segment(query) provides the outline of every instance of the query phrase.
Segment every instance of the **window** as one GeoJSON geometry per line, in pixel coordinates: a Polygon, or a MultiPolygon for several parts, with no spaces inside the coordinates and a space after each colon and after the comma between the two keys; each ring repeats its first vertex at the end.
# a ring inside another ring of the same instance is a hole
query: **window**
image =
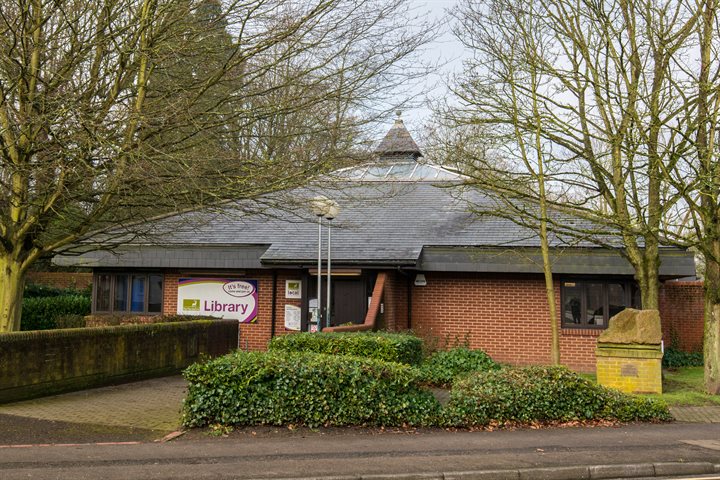
{"type": "Polygon", "coordinates": [[[634,282],[625,281],[579,280],[566,280],[561,283],[562,323],[563,327],[607,328],[609,319],[629,306],[639,306],[638,290],[634,282]]]}
{"type": "Polygon", "coordinates": [[[95,287],[93,307],[93,313],[120,313],[124,312],[139,313],[162,313],[162,303],[163,281],[162,275],[141,273],[135,274],[114,274],[103,273],[95,275],[95,287]]]}

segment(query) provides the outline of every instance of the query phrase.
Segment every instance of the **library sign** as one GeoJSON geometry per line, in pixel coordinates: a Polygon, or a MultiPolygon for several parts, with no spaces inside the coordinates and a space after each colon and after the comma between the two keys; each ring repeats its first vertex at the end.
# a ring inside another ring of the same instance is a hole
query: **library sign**
{"type": "Polygon", "coordinates": [[[178,302],[177,306],[178,314],[182,315],[209,316],[227,319],[235,319],[242,323],[255,323],[257,316],[258,297],[257,288],[258,280],[243,280],[228,278],[180,278],[178,282],[178,302]]]}

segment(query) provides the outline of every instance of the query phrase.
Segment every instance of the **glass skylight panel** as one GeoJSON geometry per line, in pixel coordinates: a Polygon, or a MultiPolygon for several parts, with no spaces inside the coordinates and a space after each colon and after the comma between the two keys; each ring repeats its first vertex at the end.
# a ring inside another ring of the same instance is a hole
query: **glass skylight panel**
{"type": "Polygon", "coordinates": [[[417,164],[416,161],[412,163],[396,164],[392,166],[392,168],[387,177],[391,179],[402,180],[410,180],[412,174],[417,164]]]}
{"type": "Polygon", "coordinates": [[[388,165],[382,166],[373,166],[367,169],[366,178],[362,178],[369,180],[379,180],[384,179],[388,172],[388,165]]]}

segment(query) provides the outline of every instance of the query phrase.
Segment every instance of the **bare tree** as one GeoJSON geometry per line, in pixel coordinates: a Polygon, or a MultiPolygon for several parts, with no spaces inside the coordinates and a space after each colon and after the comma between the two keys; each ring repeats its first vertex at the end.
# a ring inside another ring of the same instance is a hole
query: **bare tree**
{"type": "Polygon", "coordinates": [[[675,73],[672,93],[683,101],[681,114],[672,132],[678,139],[675,143],[675,162],[663,164],[663,176],[681,196],[677,214],[668,223],[667,236],[678,244],[692,247],[701,254],[704,260],[705,324],[703,342],[706,390],[710,393],[720,394],[720,150],[718,144],[720,137],[718,122],[720,118],[720,38],[717,31],[720,20],[720,3],[716,0],[703,0],[692,4],[699,17],[688,55],[673,57],[671,67],[675,73]]]}
{"type": "Polygon", "coordinates": [[[498,77],[492,81],[502,81],[510,127],[491,136],[474,115],[455,115],[452,110],[446,111],[444,117],[455,131],[449,138],[438,138],[445,148],[441,155],[447,159],[446,165],[467,177],[467,183],[481,186],[498,194],[496,207],[479,213],[501,216],[538,231],[548,307],[551,334],[550,359],[553,364],[560,365],[560,339],[548,235],[548,196],[546,190],[546,147],[542,132],[544,120],[541,114],[539,91],[544,78],[538,66],[542,63],[537,57],[545,50],[547,35],[542,32],[544,25],[536,20],[533,3],[509,1],[487,3],[487,13],[495,18],[492,23],[475,24],[470,18],[480,21],[473,10],[462,10],[461,25],[455,31],[467,45],[482,45],[482,50],[493,57],[484,67],[498,77]],[[516,194],[504,195],[507,189],[517,192],[523,191],[525,196],[538,199],[530,209],[516,194]],[[498,155],[498,146],[513,145],[512,155],[498,155]],[[519,168],[513,168],[510,162],[517,162],[519,168]]]}
{"type": "Polygon", "coordinates": [[[365,124],[394,107],[389,102],[399,86],[423,73],[414,55],[434,31],[409,18],[407,0],[307,0],[293,3],[280,0],[102,0],[94,3],[81,0],[0,0],[0,216],[0,332],[19,329],[20,309],[25,272],[39,258],[85,238],[92,232],[110,226],[131,230],[149,215],[226,200],[248,198],[301,184],[353,156],[365,124]]]}
{"type": "MultiPolygon", "coordinates": [[[[645,308],[658,308],[660,245],[666,243],[697,246],[708,258],[713,256],[714,223],[717,216],[717,150],[711,140],[716,137],[718,45],[714,29],[718,20],[715,2],[653,1],[534,0],[531,5],[510,0],[466,0],[456,14],[459,24],[458,35],[475,54],[456,90],[462,106],[455,123],[481,125],[509,152],[519,149],[517,138],[507,135],[518,129],[526,135],[540,134],[546,161],[545,181],[550,187],[548,203],[552,209],[592,221],[597,228],[576,229],[549,221],[551,229],[607,245],[609,232],[620,236],[622,252],[634,268],[645,308]],[[510,11],[532,16],[538,28],[529,33],[520,29],[512,34],[539,45],[535,51],[500,49],[497,33],[510,11]],[[693,235],[688,237],[678,223],[694,221],[693,235]],[[509,64],[522,75],[507,75],[509,64]],[[538,82],[517,81],[538,75],[538,82]]],[[[538,193],[527,188],[527,182],[511,181],[533,171],[492,161],[497,149],[484,155],[478,181],[510,198],[533,202],[538,193]],[[504,179],[498,188],[497,177],[504,179]]],[[[718,392],[717,364],[718,348],[717,322],[712,314],[718,289],[709,274],[706,289],[706,326],[705,345],[707,390],[718,392]]]]}

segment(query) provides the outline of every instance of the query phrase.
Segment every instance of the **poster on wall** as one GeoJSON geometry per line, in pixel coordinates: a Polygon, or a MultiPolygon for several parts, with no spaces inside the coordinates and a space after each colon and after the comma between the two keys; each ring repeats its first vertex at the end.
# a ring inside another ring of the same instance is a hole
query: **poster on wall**
{"type": "Polygon", "coordinates": [[[180,278],[178,282],[178,299],[177,310],[179,315],[208,316],[237,320],[241,323],[256,323],[258,301],[257,280],[244,280],[228,278],[180,278]]]}
{"type": "Polygon", "coordinates": [[[293,305],[285,305],[285,328],[288,330],[297,331],[301,331],[301,308],[293,305]]]}
{"type": "Polygon", "coordinates": [[[286,280],[286,288],[285,299],[301,299],[302,297],[301,284],[301,280],[286,280]]]}

